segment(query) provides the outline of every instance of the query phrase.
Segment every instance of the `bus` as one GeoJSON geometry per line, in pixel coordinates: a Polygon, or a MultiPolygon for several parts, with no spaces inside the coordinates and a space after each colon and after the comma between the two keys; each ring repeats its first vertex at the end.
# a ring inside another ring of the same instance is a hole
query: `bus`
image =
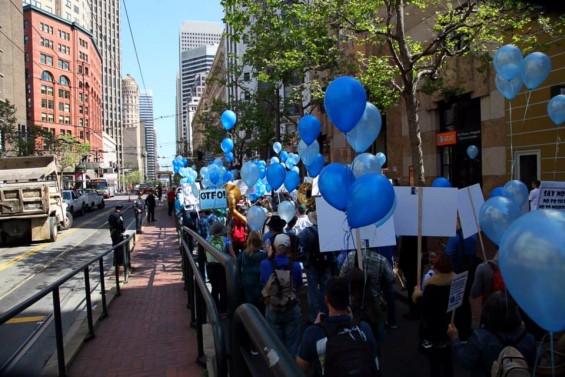
{"type": "Polygon", "coordinates": [[[115,196],[116,185],[115,180],[110,179],[106,178],[98,178],[87,181],[87,188],[95,189],[99,194],[104,196],[104,198],[109,198],[115,196]]]}

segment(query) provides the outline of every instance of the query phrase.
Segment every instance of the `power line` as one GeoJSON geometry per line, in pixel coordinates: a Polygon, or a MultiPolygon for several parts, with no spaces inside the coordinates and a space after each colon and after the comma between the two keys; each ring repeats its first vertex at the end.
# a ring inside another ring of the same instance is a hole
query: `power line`
{"type": "Polygon", "coordinates": [[[145,93],[147,95],[147,91],[141,66],[139,57],[132,28],[131,25],[128,12],[127,10],[126,1],[122,0],[122,4],[123,3],[129,30],[131,36],[135,54],[142,81],[145,93]]]}

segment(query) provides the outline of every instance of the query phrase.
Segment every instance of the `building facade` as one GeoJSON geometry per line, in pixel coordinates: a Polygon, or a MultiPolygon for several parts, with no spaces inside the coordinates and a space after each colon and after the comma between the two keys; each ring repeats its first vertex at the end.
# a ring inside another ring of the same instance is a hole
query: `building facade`
{"type": "Polygon", "coordinates": [[[154,181],[156,178],[156,168],[158,163],[157,158],[157,148],[156,135],[154,127],[153,98],[151,91],[140,95],[139,104],[139,118],[143,125],[143,134],[145,139],[146,155],[147,153],[146,162],[146,169],[147,181],[154,181]]]}
{"type": "MultiPolygon", "coordinates": [[[[33,6],[27,4],[23,9],[24,18],[25,74],[26,81],[27,123],[28,127],[41,127],[55,137],[65,135],[74,136],[80,143],[88,142],[91,147],[91,154],[86,161],[102,161],[103,155],[101,71],[101,56],[91,34],[74,23],[60,18],[33,6]]],[[[47,139],[41,137],[36,145],[37,150],[48,150],[47,139]]]]}
{"type": "MultiPolygon", "coordinates": [[[[122,80],[121,67],[120,0],[90,0],[90,4],[92,24],[92,29],[97,45],[102,57],[102,70],[103,116],[102,121],[103,129],[116,143],[116,166],[119,172],[119,188],[123,189],[123,160],[124,156],[123,139],[121,78],[122,80]]],[[[111,167],[105,163],[105,167],[111,167]]]]}
{"type": "Polygon", "coordinates": [[[145,162],[146,155],[145,144],[145,134],[144,129],[140,121],[140,90],[134,78],[128,75],[122,81],[122,112],[124,129],[123,132],[123,168],[126,172],[139,171],[143,180],[146,175],[145,162]]]}
{"type": "MultiPolygon", "coordinates": [[[[24,58],[24,31],[22,27],[23,21],[23,16],[21,10],[21,1],[13,0],[0,0],[0,31],[0,101],[8,101],[14,106],[16,111],[15,115],[17,123],[17,130],[21,133],[27,129],[26,116],[25,69],[23,64],[24,58]]],[[[3,153],[10,154],[14,153],[13,146],[9,144],[6,135],[2,135],[0,131],[0,149],[3,153]]]]}
{"type": "Polygon", "coordinates": [[[69,22],[70,23],[75,23],[85,30],[92,31],[92,23],[90,5],[87,0],[43,0],[39,1],[33,0],[24,0],[22,3],[32,5],[69,22]]]}
{"type": "Polygon", "coordinates": [[[179,53],[190,49],[202,46],[219,44],[221,38],[223,33],[224,27],[222,23],[201,21],[189,21],[191,20],[182,22],[179,31],[179,53]]]}

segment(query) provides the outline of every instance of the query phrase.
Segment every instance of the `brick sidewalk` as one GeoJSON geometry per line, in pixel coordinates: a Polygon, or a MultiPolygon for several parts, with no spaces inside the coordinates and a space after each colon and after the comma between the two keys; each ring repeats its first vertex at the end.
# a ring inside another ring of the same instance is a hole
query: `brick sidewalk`
{"type": "Polygon", "coordinates": [[[190,311],[186,308],[187,296],[183,286],[180,257],[174,221],[174,217],[167,216],[166,206],[156,208],[156,222],[145,224],[143,234],[139,238],[132,256],[134,271],[127,284],[122,286],[122,295],[114,298],[109,307],[109,317],[99,322],[95,330],[96,338],[84,344],[69,368],[68,376],[86,377],[93,376],[107,377],[112,376],[150,377],[203,376],[203,369],[196,364],[197,352],[196,331],[190,327],[190,311]]]}

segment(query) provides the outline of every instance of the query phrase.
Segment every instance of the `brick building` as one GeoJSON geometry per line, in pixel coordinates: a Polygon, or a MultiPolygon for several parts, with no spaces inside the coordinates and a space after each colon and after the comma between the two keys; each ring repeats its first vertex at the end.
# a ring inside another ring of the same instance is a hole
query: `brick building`
{"type": "MultiPolygon", "coordinates": [[[[24,5],[24,36],[27,118],[28,127],[39,126],[56,137],[63,135],[71,135],[81,143],[88,142],[91,147],[91,153],[87,161],[100,162],[103,158],[101,76],[101,56],[93,39],[92,34],[77,24],[53,15],[31,5],[24,5]]],[[[35,147],[39,150],[46,149],[45,140],[40,141],[35,147]]]]}

